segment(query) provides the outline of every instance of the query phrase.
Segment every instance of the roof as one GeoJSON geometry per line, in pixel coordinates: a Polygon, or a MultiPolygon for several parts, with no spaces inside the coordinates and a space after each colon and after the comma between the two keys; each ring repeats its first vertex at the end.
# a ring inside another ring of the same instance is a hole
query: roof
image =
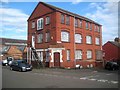
{"type": "Polygon", "coordinates": [[[17,46],[17,49],[21,51],[22,52],[24,52],[24,50],[26,46],[17,46]]]}
{"type": "Polygon", "coordinates": [[[43,2],[39,2],[38,4],[30,16],[28,20],[29,20],[32,15],[33,14],[35,10],[38,6],[40,3],[48,7],[53,10],[61,12],[75,17],[75,18],[79,18],[83,20],[84,20],[97,24],[101,26],[99,23],[95,22],[92,20],[83,16],[81,16],[79,15],[68,11],[54,6],[43,2]]]}
{"type": "Polygon", "coordinates": [[[120,43],[119,42],[109,41],[110,43],[120,48],[120,43]]]}
{"type": "Polygon", "coordinates": [[[27,40],[14,39],[6,38],[0,38],[0,44],[5,45],[27,45],[27,40]]]}
{"type": "Polygon", "coordinates": [[[7,53],[10,48],[10,46],[3,46],[1,47],[0,48],[0,54],[2,54],[7,53]]]}

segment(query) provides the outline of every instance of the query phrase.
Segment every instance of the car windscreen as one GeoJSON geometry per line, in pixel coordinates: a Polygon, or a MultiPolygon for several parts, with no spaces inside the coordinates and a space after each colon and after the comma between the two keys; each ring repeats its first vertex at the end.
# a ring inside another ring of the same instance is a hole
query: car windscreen
{"type": "Polygon", "coordinates": [[[25,61],[24,61],[22,61],[17,64],[21,65],[25,65],[23,66],[28,65],[25,61]]]}

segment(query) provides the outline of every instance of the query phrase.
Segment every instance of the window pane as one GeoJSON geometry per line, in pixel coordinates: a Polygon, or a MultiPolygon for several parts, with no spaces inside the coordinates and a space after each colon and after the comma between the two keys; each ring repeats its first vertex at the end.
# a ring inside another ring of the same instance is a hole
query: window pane
{"type": "Polygon", "coordinates": [[[89,50],[87,52],[87,59],[91,59],[92,57],[92,52],[93,51],[89,50]]]}
{"type": "Polygon", "coordinates": [[[78,19],[75,19],[75,27],[78,27],[78,19]]]}
{"type": "Polygon", "coordinates": [[[76,50],[75,53],[75,59],[82,59],[82,51],[80,50],[76,50]]]}
{"type": "Polygon", "coordinates": [[[96,45],[100,45],[100,38],[94,38],[96,39],[95,42],[96,40],[96,45]]]}
{"type": "Polygon", "coordinates": [[[92,37],[90,36],[86,36],[86,43],[88,44],[92,44],[92,37]]]}
{"type": "Polygon", "coordinates": [[[88,22],[86,22],[86,29],[88,29],[88,22]]]}
{"type": "Polygon", "coordinates": [[[66,25],[70,25],[70,17],[68,16],[66,16],[66,25]]]}
{"type": "Polygon", "coordinates": [[[67,50],[67,60],[70,60],[70,50],[67,50]]]}
{"type": "Polygon", "coordinates": [[[61,23],[64,24],[64,16],[65,15],[61,14],[61,23]]]}
{"type": "Polygon", "coordinates": [[[50,24],[50,17],[46,17],[46,24],[50,24]]]}
{"type": "Polygon", "coordinates": [[[79,34],[75,34],[75,42],[77,43],[81,43],[82,41],[82,36],[79,34]]]}
{"type": "Polygon", "coordinates": [[[49,42],[50,40],[50,33],[46,33],[46,42],[49,42]]]}
{"type": "Polygon", "coordinates": [[[80,27],[82,27],[82,20],[80,20],[80,27]]]}
{"type": "Polygon", "coordinates": [[[92,30],[92,24],[90,22],[90,30],[92,30]]]}
{"type": "Polygon", "coordinates": [[[37,20],[37,30],[43,29],[43,18],[41,18],[37,20]]]}
{"type": "Polygon", "coordinates": [[[69,42],[69,32],[62,31],[61,34],[61,41],[69,42]]]}
{"type": "Polygon", "coordinates": [[[35,28],[35,22],[32,22],[32,28],[35,28]]]}
{"type": "Polygon", "coordinates": [[[38,37],[38,43],[42,43],[43,39],[43,34],[39,34],[38,37]]]}

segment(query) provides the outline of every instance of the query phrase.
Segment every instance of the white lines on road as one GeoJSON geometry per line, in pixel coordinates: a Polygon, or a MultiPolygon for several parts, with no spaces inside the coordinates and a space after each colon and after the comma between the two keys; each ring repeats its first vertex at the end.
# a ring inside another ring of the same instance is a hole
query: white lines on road
{"type": "Polygon", "coordinates": [[[94,81],[106,83],[105,82],[107,83],[118,84],[118,81],[109,81],[105,79],[98,79],[85,77],[81,77],[80,80],[85,80],[94,81]]]}
{"type": "Polygon", "coordinates": [[[61,75],[49,74],[35,73],[33,74],[37,75],[48,76],[57,77],[66,78],[77,79],[84,80],[95,81],[105,83],[118,84],[118,81],[114,80],[116,81],[112,81],[104,79],[97,79],[95,78],[100,76],[101,75],[97,75],[93,76],[94,75],[90,76],[82,77],[78,78],[80,77],[70,76],[65,76],[61,75]]]}

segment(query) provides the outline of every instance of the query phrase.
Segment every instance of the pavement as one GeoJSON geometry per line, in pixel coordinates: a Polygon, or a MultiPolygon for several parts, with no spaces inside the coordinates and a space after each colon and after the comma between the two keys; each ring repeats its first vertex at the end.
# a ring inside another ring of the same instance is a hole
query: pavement
{"type": "Polygon", "coordinates": [[[55,68],[57,69],[44,68],[46,69],[33,69],[32,71],[26,72],[10,71],[9,67],[3,67],[2,70],[2,87],[5,88],[118,88],[118,71],[110,71],[102,69],[76,69],[78,70],[70,69],[72,70],[61,69],[55,68]]]}

